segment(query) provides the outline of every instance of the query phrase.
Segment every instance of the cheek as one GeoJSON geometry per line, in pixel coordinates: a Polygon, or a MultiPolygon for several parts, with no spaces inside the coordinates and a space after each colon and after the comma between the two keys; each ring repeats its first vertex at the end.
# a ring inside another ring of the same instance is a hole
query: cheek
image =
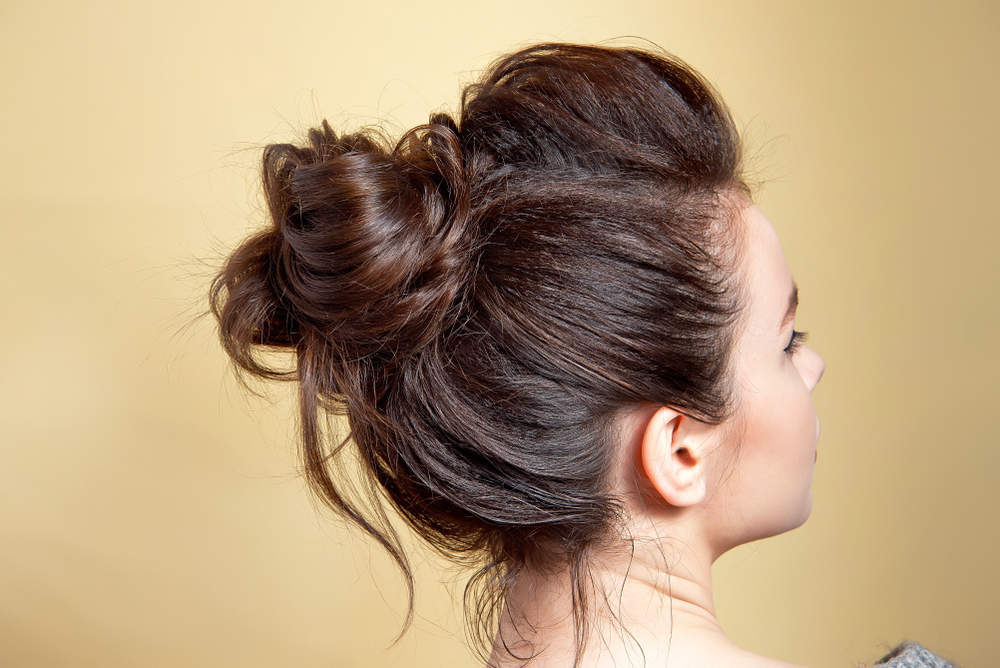
{"type": "Polygon", "coordinates": [[[788,380],[779,379],[768,387],[759,386],[754,394],[746,398],[747,417],[739,464],[744,482],[752,487],[752,504],[760,506],[759,511],[767,518],[781,525],[772,528],[776,533],[800,524],[808,514],[811,503],[810,491],[815,460],[818,425],[810,394],[801,382],[797,384],[788,380]]]}
{"type": "Polygon", "coordinates": [[[784,411],[777,403],[762,411],[767,417],[748,431],[743,453],[748,459],[752,458],[752,466],[743,469],[742,482],[749,488],[742,491],[741,516],[746,519],[748,534],[743,540],[755,540],[777,535],[801,526],[812,512],[812,483],[815,460],[815,422],[795,413],[804,413],[804,405],[793,406],[786,402],[784,411]],[[751,455],[751,448],[757,451],[751,455]]]}
{"type": "Polygon", "coordinates": [[[772,465],[779,466],[782,460],[792,462],[803,459],[813,460],[818,433],[818,422],[811,396],[800,377],[796,376],[776,380],[752,398],[755,415],[748,426],[748,437],[773,459],[772,465]]]}

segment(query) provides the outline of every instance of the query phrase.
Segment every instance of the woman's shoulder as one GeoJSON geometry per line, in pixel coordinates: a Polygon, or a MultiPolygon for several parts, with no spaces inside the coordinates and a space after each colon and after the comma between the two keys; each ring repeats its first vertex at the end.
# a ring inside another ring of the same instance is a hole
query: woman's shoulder
{"type": "Polygon", "coordinates": [[[871,668],[959,668],[954,664],[931,652],[919,644],[911,642],[904,642],[899,645],[871,668]]]}

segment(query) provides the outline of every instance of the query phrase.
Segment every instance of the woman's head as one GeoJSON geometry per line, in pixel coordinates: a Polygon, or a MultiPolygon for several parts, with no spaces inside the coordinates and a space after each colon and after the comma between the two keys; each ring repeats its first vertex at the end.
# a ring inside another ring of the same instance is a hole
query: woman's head
{"type": "Polygon", "coordinates": [[[501,59],[465,92],[457,118],[439,114],[392,146],[374,132],[339,136],[324,122],[302,146],[272,145],[264,151],[264,185],[272,222],[233,253],[214,284],[212,298],[224,345],[239,367],[265,377],[294,377],[300,384],[305,469],[311,484],[333,508],[371,533],[406,571],[406,558],[378,503],[385,497],[412,527],[442,552],[478,566],[481,619],[492,620],[510,584],[527,570],[566,569],[581,583],[591,551],[618,538],[624,509],[615,485],[619,417],[639,408],[666,406],[703,424],[719,424],[733,413],[736,378],[731,361],[745,302],[738,271],[744,203],[739,141],[727,109],[699,75],[669,56],[639,50],[540,44],[501,59]],[[353,450],[364,468],[368,502],[352,497],[336,463],[353,450]],[[323,411],[347,414],[351,443],[326,442],[320,424],[323,411]],[[297,362],[289,374],[269,366],[257,353],[270,347],[291,350],[297,362]]]}

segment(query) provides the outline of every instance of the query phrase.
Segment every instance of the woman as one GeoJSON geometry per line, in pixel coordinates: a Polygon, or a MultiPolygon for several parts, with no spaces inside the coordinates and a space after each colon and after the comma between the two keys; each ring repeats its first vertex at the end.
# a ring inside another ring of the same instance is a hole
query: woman
{"type": "MultiPolygon", "coordinates": [[[[237,248],[214,283],[212,297],[224,346],[240,369],[265,377],[299,382],[304,463],[308,479],[323,501],[379,541],[413,584],[407,559],[387,518],[384,501],[436,549],[475,569],[465,599],[489,666],[788,666],[744,650],[726,639],[714,616],[710,564],[731,547],[796,528],[807,519],[819,426],[810,395],[823,373],[823,362],[793,327],[798,296],[772,226],[750,201],[741,173],[740,142],[726,107],[700,76],[674,57],[639,50],[551,44],[531,47],[499,60],[464,96],[457,119],[439,113],[394,145],[372,131],[339,136],[324,122],[302,146],[270,145],[264,152],[263,178],[272,224],[237,248]],[[295,353],[294,368],[283,370],[258,353],[277,348],[295,353]],[[323,417],[346,414],[350,434],[336,440],[323,417]],[[354,462],[364,470],[359,483],[343,470],[354,462]]],[[[907,645],[886,665],[948,665],[916,645],[907,645]]]]}

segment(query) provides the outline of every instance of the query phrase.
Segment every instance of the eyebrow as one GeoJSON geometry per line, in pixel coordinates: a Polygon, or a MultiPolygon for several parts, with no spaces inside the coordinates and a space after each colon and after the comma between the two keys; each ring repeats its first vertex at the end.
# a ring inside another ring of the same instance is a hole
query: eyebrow
{"type": "Polygon", "coordinates": [[[799,302],[799,293],[797,284],[793,284],[793,288],[789,296],[789,300],[788,307],[781,323],[781,329],[783,329],[793,320],[794,320],[799,302]]]}

